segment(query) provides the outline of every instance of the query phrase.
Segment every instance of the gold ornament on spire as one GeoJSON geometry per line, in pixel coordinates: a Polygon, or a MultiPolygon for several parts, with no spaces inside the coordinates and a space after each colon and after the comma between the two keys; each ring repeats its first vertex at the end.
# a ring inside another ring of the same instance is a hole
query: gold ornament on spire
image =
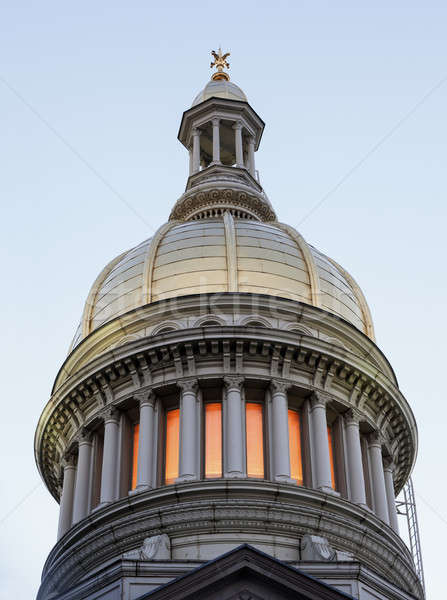
{"type": "Polygon", "coordinates": [[[223,71],[224,68],[230,69],[230,63],[226,60],[229,55],[230,57],[230,51],[222,55],[220,46],[217,54],[214,50],[210,51],[215,60],[211,64],[210,68],[215,67],[218,71],[212,74],[212,80],[224,80],[229,81],[230,79],[229,74],[223,71]]]}

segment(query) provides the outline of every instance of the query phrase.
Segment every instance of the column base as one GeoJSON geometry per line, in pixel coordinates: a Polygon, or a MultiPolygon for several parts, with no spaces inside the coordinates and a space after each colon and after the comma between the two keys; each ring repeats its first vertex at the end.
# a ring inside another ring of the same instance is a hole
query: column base
{"type": "Polygon", "coordinates": [[[133,489],[128,491],[128,495],[131,496],[136,495],[136,494],[151,490],[152,488],[150,485],[146,484],[141,484],[143,485],[138,485],[137,487],[133,489]]]}
{"type": "Polygon", "coordinates": [[[322,486],[315,489],[322,492],[328,495],[331,495],[335,497],[340,497],[340,493],[336,491],[331,487],[326,486],[322,486]]]}
{"type": "Polygon", "coordinates": [[[274,477],[274,481],[278,483],[296,484],[296,481],[289,476],[285,475],[278,475],[274,477]]]}
{"type": "Polygon", "coordinates": [[[186,474],[179,477],[175,480],[175,483],[180,483],[194,481],[198,480],[197,476],[192,474],[186,474]]]}
{"type": "Polygon", "coordinates": [[[104,501],[102,502],[101,502],[90,511],[93,513],[109,505],[113,501],[104,501]]]}
{"type": "Polygon", "coordinates": [[[243,473],[238,471],[234,471],[232,472],[228,472],[224,474],[224,478],[233,479],[245,479],[246,477],[247,476],[243,473]]]}
{"type": "Polygon", "coordinates": [[[213,166],[218,165],[216,166],[220,166],[223,164],[219,161],[213,161],[208,165],[209,167],[213,166]]]}

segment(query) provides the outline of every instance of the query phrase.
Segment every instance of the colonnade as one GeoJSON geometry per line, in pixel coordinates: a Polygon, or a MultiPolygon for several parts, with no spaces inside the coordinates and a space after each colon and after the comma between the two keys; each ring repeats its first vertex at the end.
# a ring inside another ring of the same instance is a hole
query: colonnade
{"type": "MultiPolygon", "coordinates": [[[[236,121],[232,126],[234,133],[235,155],[236,167],[241,168],[246,168],[254,178],[256,171],[255,166],[255,140],[252,134],[248,132],[247,141],[247,148],[246,159],[244,162],[243,125],[241,121],[236,121]]],[[[221,147],[220,136],[221,118],[215,117],[211,119],[212,129],[212,161],[210,165],[217,165],[221,164],[221,147]]],[[[197,173],[200,169],[200,138],[202,131],[197,127],[192,130],[192,148],[190,151],[190,175],[197,173]]]]}
{"type": "MultiPolygon", "coordinates": [[[[397,532],[398,528],[395,504],[392,463],[384,464],[379,433],[360,434],[360,415],[352,409],[340,416],[343,435],[339,441],[342,445],[343,464],[338,467],[344,469],[348,483],[344,495],[352,502],[373,512],[397,532]],[[361,435],[367,440],[365,457],[361,441],[361,435]],[[370,499],[366,497],[370,489],[370,499]]],[[[72,456],[65,461],[60,507],[59,538],[74,524],[87,516],[90,510],[94,464],[92,433],[83,428],[78,439],[77,463],[72,456]]],[[[265,429],[269,437],[268,478],[276,482],[296,483],[291,477],[288,412],[290,408],[288,393],[290,385],[284,381],[272,380],[265,398],[260,398],[267,421],[265,429]]],[[[239,376],[224,377],[223,416],[223,478],[247,478],[246,459],[245,406],[244,379],[239,376]]],[[[331,456],[328,439],[327,396],[314,392],[301,408],[306,410],[307,435],[306,440],[310,447],[310,464],[306,485],[328,494],[340,495],[334,490],[331,474],[331,456]]],[[[196,379],[179,382],[179,450],[178,483],[201,479],[199,440],[200,436],[199,399],[199,385],[196,379]]],[[[151,390],[135,394],[139,411],[138,457],[135,489],[128,493],[136,493],[150,489],[156,481],[163,481],[154,472],[156,446],[153,442],[153,435],[162,411],[155,412],[156,396],[151,390]]],[[[120,495],[118,481],[120,470],[120,413],[115,407],[108,407],[103,414],[104,435],[98,508],[118,499],[120,495]]]]}

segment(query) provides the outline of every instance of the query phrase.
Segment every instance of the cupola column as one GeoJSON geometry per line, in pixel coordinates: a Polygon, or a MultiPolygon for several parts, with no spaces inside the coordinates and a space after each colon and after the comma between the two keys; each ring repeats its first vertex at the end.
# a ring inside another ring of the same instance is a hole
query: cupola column
{"type": "Polygon", "coordinates": [[[253,178],[256,178],[255,159],[255,141],[254,139],[251,135],[248,141],[248,165],[249,171],[253,178]]]}
{"type": "Polygon", "coordinates": [[[242,125],[238,120],[233,126],[235,133],[235,144],[236,162],[236,166],[240,168],[244,168],[243,154],[242,135],[242,125]]]}
{"type": "Polygon", "coordinates": [[[74,524],[87,516],[88,510],[90,482],[90,474],[92,450],[92,438],[90,432],[83,430],[78,445],[78,460],[77,464],[75,488],[73,506],[73,515],[72,522],[74,524]]]}
{"type": "Polygon", "coordinates": [[[153,471],[153,440],[154,412],[155,396],[152,391],[140,393],[137,397],[139,401],[140,414],[138,448],[137,479],[136,491],[142,491],[152,488],[153,471]]]}
{"type": "Polygon", "coordinates": [[[116,483],[118,471],[118,454],[119,432],[119,413],[117,409],[113,407],[109,407],[105,412],[104,425],[104,441],[103,458],[101,480],[100,501],[100,505],[106,504],[115,500],[116,492],[116,483]]]}
{"type": "Polygon", "coordinates": [[[288,404],[287,391],[290,387],[290,385],[280,381],[273,380],[271,383],[272,405],[272,441],[273,463],[273,480],[292,483],[290,476],[290,462],[289,441],[288,418],[288,404]]]}
{"type": "Polygon", "coordinates": [[[201,131],[195,127],[192,132],[193,141],[192,171],[193,173],[197,173],[200,169],[200,139],[201,131]]]}
{"type": "Polygon", "coordinates": [[[220,122],[219,118],[213,118],[212,121],[213,143],[213,155],[212,164],[221,164],[220,157],[220,122]]]}
{"type": "Polygon", "coordinates": [[[330,458],[328,436],[326,413],[326,401],[320,394],[314,393],[311,399],[311,416],[313,449],[313,458],[315,462],[315,487],[318,489],[327,493],[334,493],[332,486],[330,458]]]}
{"type": "Polygon", "coordinates": [[[197,479],[196,450],[197,436],[197,396],[198,384],[197,380],[187,380],[177,384],[181,390],[180,413],[180,442],[179,473],[178,482],[194,480],[197,479]]]}
{"type": "Polygon", "coordinates": [[[349,474],[350,488],[350,498],[352,502],[367,508],[366,496],[366,492],[364,476],[362,458],[359,425],[359,416],[353,410],[349,410],[345,416],[346,444],[349,474]]]}
{"type": "Polygon", "coordinates": [[[59,540],[70,528],[72,523],[74,492],[76,469],[72,456],[66,460],[64,467],[63,482],[60,506],[57,540],[59,540]]]}
{"type": "Polygon", "coordinates": [[[389,524],[388,502],[386,492],[382,453],[380,439],[379,435],[376,433],[371,435],[368,444],[369,457],[371,466],[371,471],[374,505],[375,512],[379,518],[389,524]]]}
{"type": "Polygon", "coordinates": [[[225,457],[225,477],[232,478],[239,478],[244,477],[245,470],[244,465],[244,452],[243,445],[244,441],[243,424],[243,407],[241,390],[244,379],[241,377],[234,376],[224,378],[226,390],[225,408],[226,420],[225,433],[224,437],[225,443],[224,453],[225,457]]]}
{"type": "Polygon", "coordinates": [[[384,469],[385,484],[387,499],[389,518],[390,525],[396,533],[399,533],[397,514],[396,508],[393,477],[394,471],[394,465],[392,462],[388,462],[384,469]]]}
{"type": "Polygon", "coordinates": [[[189,150],[189,175],[190,177],[193,173],[193,151],[191,147],[189,150]]]}

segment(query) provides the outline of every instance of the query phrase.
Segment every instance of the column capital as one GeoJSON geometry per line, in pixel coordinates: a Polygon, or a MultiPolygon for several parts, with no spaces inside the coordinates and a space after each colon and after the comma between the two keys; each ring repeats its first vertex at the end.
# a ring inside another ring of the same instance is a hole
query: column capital
{"type": "Polygon", "coordinates": [[[85,427],[82,427],[79,432],[77,437],[78,445],[83,444],[90,444],[92,443],[93,433],[85,427]]]}
{"type": "Polygon", "coordinates": [[[248,143],[249,145],[253,145],[254,147],[255,143],[255,139],[254,136],[250,135],[248,138],[248,143]]]}
{"type": "Polygon", "coordinates": [[[104,410],[102,414],[103,415],[104,423],[106,424],[110,422],[118,423],[120,415],[120,411],[114,406],[107,406],[104,410]]]}
{"type": "Polygon", "coordinates": [[[198,137],[200,136],[202,132],[201,130],[197,128],[193,128],[192,131],[192,136],[196,136],[198,137]]]}
{"type": "Polygon", "coordinates": [[[314,392],[311,394],[310,398],[311,408],[313,409],[319,407],[326,408],[327,402],[328,401],[327,397],[318,392],[314,392]]]}
{"type": "Polygon", "coordinates": [[[292,384],[282,381],[273,379],[270,383],[270,387],[272,395],[278,394],[282,394],[286,395],[288,390],[292,387],[292,384]]]}
{"type": "Polygon", "coordinates": [[[76,468],[75,463],[75,457],[71,452],[65,454],[61,462],[61,465],[63,469],[76,468]]]}
{"type": "Polygon", "coordinates": [[[377,431],[373,431],[368,437],[368,445],[371,449],[373,447],[378,447],[381,451],[382,443],[381,434],[377,431]]]}
{"type": "Polygon", "coordinates": [[[359,412],[353,408],[351,408],[343,415],[347,426],[354,426],[358,427],[361,419],[361,416],[359,412]]]}
{"type": "Polygon", "coordinates": [[[227,392],[231,390],[236,390],[240,391],[244,381],[244,378],[240,376],[228,376],[224,377],[224,382],[227,392]]]}
{"type": "Polygon", "coordinates": [[[140,408],[146,405],[154,407],[155,402],[156,398],[155,394],[152,389],[148,389],[144,390],[140,390],[133,394],[134,399],[138,401],[140,408]]]}
{"type": "Polygon", "coordinates": [[[241,121],[237,121],[233,124],[232,128],[235,130],[241,130],[242,128],[242,123],[241,121]]]}
{"type": "Polygon", "coordinates": [[[198,380],[196,379],[190,379],[188,380],[179,381],[178,380],[177,385],[183,393],[191,393],[196,394],[198,390],[198,380]]]}
{"type": "Polygon", "coordinates": [[[220,120],[222,120],[218,117],[213,117],[211,120],[213,126],[216,127],[220,125],[220,120]]]}
{"type": "Polygon", "coordinates": [[[387,471],[391,473],[393,476],[396,466],[394,462],[391,458],[388,458],[384,460],[384,469],[385,473],[387,471]]]}

